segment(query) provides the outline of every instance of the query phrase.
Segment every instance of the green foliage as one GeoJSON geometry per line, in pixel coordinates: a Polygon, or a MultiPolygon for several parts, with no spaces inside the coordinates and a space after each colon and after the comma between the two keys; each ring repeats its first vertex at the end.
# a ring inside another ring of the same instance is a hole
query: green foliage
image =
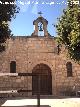
{"type": "Polygon", "coordinates": [[[68,4],[67,9],[63,10],[63,16],[62,14],[61,18],[58,19],[58,24],[56,25],[58,36],[58,41],[61,45],[61,42],[63,45],[64,43],[67,48],[69,53],[70,58],[75,60],[76,61],[80,62],[80,9],[79,5],[75,4],[72,3],[71,0],[68,0],[68,4]]]}
{"type": "Polygon", "coordinates": [[[2,46],[3,48],[2,43],[5,43],[6,39],[10,37],[11,35],[11,30],[9,28],[9,24],[8,24],[10,20],[11,22],[12,17],[15,18],[17,12],[18,14],[19,10],[19,9],[14,2],[16,1],[14,0],[0,0],[0,53],[2,49],[1,48],[2,46]],[[13,1],[13,5],[12,3],[13,1]]]}
{"type": "Polygon", "coordinates": [[[4,43],[5,42],[7,38],[9,38],[11,32],[8,26],[8,23],[4,21],[3,21],[1,22],[0,23],[0,43],[4,43]]]}

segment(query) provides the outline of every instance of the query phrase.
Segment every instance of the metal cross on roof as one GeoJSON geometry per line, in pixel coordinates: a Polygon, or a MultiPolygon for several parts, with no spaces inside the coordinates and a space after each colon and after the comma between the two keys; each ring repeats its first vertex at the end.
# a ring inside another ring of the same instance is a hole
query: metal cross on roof
{"type": "Polygon", "coordinates": [[[40,17],[43,13],[41,11],[37,13],[40,15],[40,17]]]}

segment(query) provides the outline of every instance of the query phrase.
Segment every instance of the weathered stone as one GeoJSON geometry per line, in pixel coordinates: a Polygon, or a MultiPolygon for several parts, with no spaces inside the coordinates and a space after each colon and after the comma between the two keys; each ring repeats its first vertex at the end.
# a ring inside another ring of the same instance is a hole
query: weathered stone
{"type": "Polygon", "coordinates": [[[21,79],[17,79],[16,82],[20,83],[21,81],[21,79]]]}

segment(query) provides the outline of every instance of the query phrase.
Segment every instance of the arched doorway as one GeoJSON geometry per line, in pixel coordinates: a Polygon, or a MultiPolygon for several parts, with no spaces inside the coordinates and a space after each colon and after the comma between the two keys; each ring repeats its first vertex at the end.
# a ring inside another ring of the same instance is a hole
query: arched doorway
{"type": "MultiPolygon", "coordinates": [[[[39,64],[37,65],[33,68],[32,73],[35,74],[37,73],[38,75],[40,75],[40,95],[49,95],[52,94],[52,75],[51,75],[51,70],[48,65],[45,64],[39,64]],[[42,74],[47,74],[44,76],[44,75],[42,75],[42,74]],[[41,74],[41,75],[40,74],[41,74]]],[[[33,95],[36,95],[39,87],[38,86],[39,84],[38,84],[39,83],[38,80],[39,80],[37,76],[34,76],[32,77],[32,90],[34,91],[32,92],[33,95]]]]}

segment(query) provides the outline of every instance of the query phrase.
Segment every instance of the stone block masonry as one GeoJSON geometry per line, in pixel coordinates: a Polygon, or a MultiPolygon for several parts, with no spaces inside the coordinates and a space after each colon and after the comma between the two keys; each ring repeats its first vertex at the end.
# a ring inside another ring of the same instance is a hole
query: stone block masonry
{"type": "Polygon", "coordinates": [[[55,95],[60,94],[60,92],[66,90],[68,87],[72,89],[74,86],[75,84],[79,91],[80,83],[80,75],[79,71],[80,69],[80,65],[72,61],[68,58],[66,57],[67,53],[66,49],[62,45],[61,50],[59,54],[55,53],[55,47],[57,47],[57,43],[54,38],[38,37],[32,38],[34,37],[14,37],[14,41],[13,38],[9,39],[6,43],[6,51],[0,54],[0,88],[0,92],[1,90],[22,89],[27,89],[31,90],[32,88],[32,78],[30,77],[22,76],[18,76],[18,73],[32,73],[32,72],[36,65],[40,64],[44,64],[48,66],[51,70],[52,80],[52,94],[55,95]],[[67,77],[67,69],[66,64],[67,62],[71,62],[72,64],[72,77],[67,77]],[[15,61],[16,63],[16,73],[10,73],[10,65],[11,61],[15,61]]]}

